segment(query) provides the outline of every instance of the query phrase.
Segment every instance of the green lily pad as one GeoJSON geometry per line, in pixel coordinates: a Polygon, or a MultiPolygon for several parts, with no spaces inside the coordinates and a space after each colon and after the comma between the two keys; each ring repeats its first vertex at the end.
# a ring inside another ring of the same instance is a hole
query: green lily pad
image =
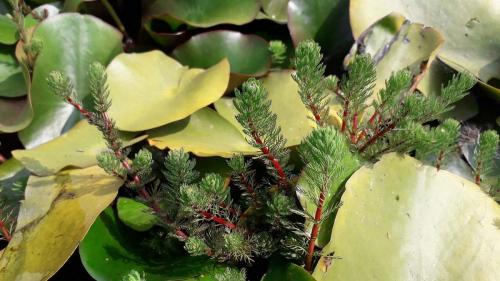
{"type": "Polygon", "coordinates": [[[375,91],[379,90],[385,87],[385,81],[390,77],[393,72],[407,68],[415,75],[421,74],[424,69],[428,68],[435,57],[443,41],[441,34],[434,29],[423,25],[407,21],[400,15],[394,13],[385,17],[374,24],[361,35],[358,38],[346,60],[358,53],[367,53],[371,55],[376,63],[377,77],[375,91]]]}
{"type": "Polygon", "coordinates": [[[50,72],[56,70],[61,71],[70,77],[76,90],[78,97],[88,105],[91,99],[87,96],[89,91],[88,74],[89,65],[95,61],[106,64],[117,54],[121,51],[121,34],[111,26],[92,16],[69,13],[54,16],[42,22],[34,32],[33,37],[42,42],[43,48],[38,57],[36,62],[31,90],[32,103],[35,116],[30,125],[18,134],[26,148],[31,148],[48,141],[58,136],[66,130],[72,127],[80,118],[78,111],[54,94],[48,86],[46,80],[50,72]]]}
{"type": "Polygon", "coordinates": [[[125,131],[142,131],[158,127],[185,118],[201,108],[213,103],[223,95],[229,79],[229,64],[226,59],[206,70],[194,68],[190,69],[159,51],[151,51],[146,53],[128,54],[121,54],[114,59],[107,68],[110,96],[113,101],[108,113],[115,121],[118,128],[125,131]]]}
{"type": "MultiPolygon", "coordinates": [[[[12,151],[13,156],[22,163],[29,170],[37,175],[44,176],[53,174],[66,167],[73,167],[86,168],[97,164],[96,158],[99,153],[107,149],[107,146],[100,131],[96,127],[89,124],[85,119],[78,123],[66,133],[48,142],[31,149],[25,150],[16,150],[12,151]]],[[[135,138],[133,133],[120,133],[120,137],[125,145],[130,145],[138,142],[146,138],[146,136],[135,138]]]]}
{"type": "Polygon", "coordinates": [[[260,0],[262,7],[262,9],[269,19],[279,23],[286,23],[288,20],[288,11],[287,9],[289,0],[260,0]]]}
{"type": "Polygon", "coordinates": [[[353,41],[349,21],[348,11],[349,5],[349,0],[289,0],[288,5],[288,27],[292,38],[295,45],[304,40],[309,39],[313,39],[321,45],[324,53],[328,54],[327,58],[339,58],[347,52],[353,41]]]}
{"type": "Polygon", "coordinates": [[[211,156],[231,157],[235,154],[241,153],[246,154],[257,154],[258,151],[247,143],[243,135],[233,126],[216,112],[209,108],[202,108],[187,118],[183,120],[152,130],[148,132],[150,145],[163,149],[167,148],[172,149],[183,149],[196,155],[204,157],[211,156]]]}
{"type": "MultiPolygon", "coordinates": [[[[271,111],[277,115],[277,125],[281,127],[282,133],[287,140],[286,146],[294,146],[300,144],[303,138],[309,134],[315,126],[315,122],[312,121],[312,116],[300,99],[298,92],[298,86],[291,76],[292,71],[288,70],[282,70],[284,71],[272,72],[262,79],[263,84],[268,93],[268,97],[271,101],[271,111]]],[[[232,99],[227,98],[216,101],[215,106],[220,115],[236,127],[243,136],[242,128],[238,123],[235,117],[237,111],[232,103],[232,99]]]]}
{"type": "Polygon", "coordinates": [[[224,267],[216,262],[204,257],[190,257],[178,252],[169,254],[160,258],[152,258],[149,250],[141,244],[145,236],[132,230],[121,223],[110,207],[103,212],[92,226],[85,238],[81,243],[79,252],[84,266],[90,275],[98,281],[114,280],[120,280],[133,269],[144,274],[147,281],[162,281],[166,280],[189,281],[216,281],[215,274],[222,272],[224,267]]]}
{"type": "Polygon", "coordinates": [[[256,35],[246,35],[236,31],[221,30],[202,33],[194,36],[185,43],[179,46],[173,51],[172,56],[181,63],[192,67],[205,68],[211,67],[224,58],[228,58],[230,65],[231,73],[243,74],[257,76],[265,74],[268,70],[270,66],[271,60],[270,52],[268,50],[268,42],[256,35]]]}
{"type": "Polygon", "coordinates": [[[138,231],[146,231],[150,229],[155,225],[157,221],[157,217],[153,214],[151,208],[142,203],[132,199],[124,197],[119,197],[117,204],[117,210],[118,216],[123,223],[132,229],[138,231]]]}
{"type": "Polygon", "coordinates": [[[16,132],[25,128],[29,125],[33,117],[33,112],[30,105],[29,98],[23,97],[18,98],[0,98],[0,132],[9,133],[16,132]]]}
{"type": "Polygon", "coordinates": [[[269,269],[266,273],[262,278],[261,281],[316,281],[304,268],[292,263],[288,263],[280,261],[272,261],[269,269]]]}
{"type": "Polygon", "coordinates": [[[24,197],[24,192],[30,173],[29,171],[25,169],[21,163],[13,158],[11,158],[3,162],[0,166],[0,199],[9,205],[11,210],[13,211],[13,215],[17,216],[18,206],[20,202],[24,197]]]}
{"type": "Polygon", "coordinates": [[[346,185],[346,190],[342,198],[343,204],[337,214],[331,242],[323,250],[324,255],[334,254],[334,258],[324,257],[320,259],[313,275],[318,281],[323,280],[333,281],[338,280],[402,280],[409,281],[418,280],[467,281],[500,279],[500,269],[498,265],[500,250],[495,245],[500,245],[500,232],[498,226],[500,218],[500,206],[473,183],[446,171],[437,171],[435,167],[426,166],[411,157],[394,154],[388,154],[372,167],[363,167],[350,178],[346,185]]]}
{"type": "Polygon", "coordinates": [[[254,0],[240,0],[236,1],[230,0],[216,0],[212,1],[198,0],[186,0],[182,1],[170,0],[156,0],[147,9],[146,14],[151,18],[160,18],[167,16],[196,27],[208,27],[220,24],[231,24],[240,25],[251,22],[258,14],[261,5],[254,0]]]}
{"type": "Polygon", "coordinates": [[[0,15],[0,43],[3,44],[12,44],[16,43],[18,39],[17,36],[17,27],[15,23],[9,16],[5,15],[0,15]]]}
{"type": "Polygon", "coordinates": [[[19,97],[23,96],[27,94],[25,83],[22,71],[15,57],[13,48],[9,46],[0,46],[0,97],[19,97]]]}
{"type": "Polygon", "coordinates": [[[63,171],[55,176],[45,177],[30,177],[25,192],[25,197],[20,209],[16,229],[7,247],[0,255],[0,270],[2,274],[2,280],[47,280],[60,268],[73,252],[100,212],[112,202],[122,181],[107,174],[96,166],[85,169],[63,171]]]}
{"type": "Polygon", "coordinates": [[[459,71],[466,70],[480,78],[484,83],[493,78],[500,78],[500,61],[498,57],[498,51],[500,47],[500,26],[498,22],[498,3],[490,0],[467,1],[458,5],[455,1],[441,0],[431,1],[423,0],[385,0],[381,1],[361,0],[352,0],[350,4],[350,20],[354,36],[358,38],[364,30],[381,18],[392,12],[397,12],[410,20],[438,29],[443,35],[445,42],[438,56],[446,63],[459,71]]]}

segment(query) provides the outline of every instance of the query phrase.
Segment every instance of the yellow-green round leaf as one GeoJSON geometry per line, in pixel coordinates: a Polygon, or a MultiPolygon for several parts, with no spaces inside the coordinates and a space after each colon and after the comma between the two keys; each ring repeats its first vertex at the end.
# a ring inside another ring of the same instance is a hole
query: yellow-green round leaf
{"type": "MultiPolygon", "coordinates": [[[[11,153],[18,160],[29,170],[35,174],[43,176],[53,174],[66,167],[76,167],[83,168],[92,166],[97,164],[96,158],[99,153],[106,150],[107,146],[100,131],[96,127],[89,124],[85,119],[78,123],[66,133],[48,142],[31,149],[25,150],[15,150],[11,153]]],[[[120,133],[120,137],[126,146],[141,141],[146,136],[135,138],[133,133],[120,133]]]]}
{"type": "Polygon", "coordinates": [[[250,154],[256,154],[257,150],[248,144],[242,134],[230,123],[213,110],[209,108],[202,108],[186,119],[155,129],[148,132],[149,137],[148,139],[150,144],[161,149],[169,148],[172,149],[183,149],[199,156],[215,156],[230,157],[237,153],[250,154]]]}
{"type": "Polygon", "coordinates": [[[25,198],[20,208],[16,230],[6,249],[0,254],[0,280],[48,280],[66,261],[71,255],[85,235],[96,218],[114,199],[122,181],[114,177],[108,175],[98,167],[94,166],[86,169],[68,170],[49,177],[39,177],[33,176],[29,178],[25,193],[25,198]]]}
{"type": "Polygon", "coordinates": [[[500,257],[500,206],[495,202],[476,185],[465,179],[443,170],[438,172],[435,167],[423,165],[412,157],[393,154],[388,154],[372,167],[364,167],[357,171],[347,182],[340,209],[337,214],[334,226],[332,240],[323,251],[324,255],[333,254],[340,259],[321,258],[314,272],[314,277],[319,281],[380,281],[384,280],[419,281],[493,281],[500,280],[500,268],[498,264],[500,257]]]}
{"type": "Polygon", "coordinates": [[[146,231],[150,229],[155,225],[157,221],[157,217],[153,214],[153,210],[149,207],[142,203],[132,199],[124,197],[119,197],[117,204],[117,210],[118,216],[123,223],[134,230],[139,231],[146,231]]]}
{"type": "Polygon", "coordinates": [[[107,69],[110,95],[113,102],[108,114],[116,121],[117,128],[126,131],[142,131],[158,127],[187,117],[196,111],[214,102],[223,95],[229,80],[229,62],[225,59],[207,70],[186,67],[159,51],[152,51],[144,53],[120,54],[110,64],[107,69]]]}

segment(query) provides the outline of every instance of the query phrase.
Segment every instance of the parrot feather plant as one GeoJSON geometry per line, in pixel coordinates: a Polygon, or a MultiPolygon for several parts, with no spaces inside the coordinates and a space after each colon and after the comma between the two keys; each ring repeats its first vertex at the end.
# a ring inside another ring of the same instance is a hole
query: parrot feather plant
{"type": "MultiPolygon", "coordinates": [[[[100,130],[109,148],[98,156],[99,166],[107,172],[125,180],[125,186],[136,199],[149,207],[150,211],[157,219],[159,226],[169,233],[168,237],[181,241],[186,252],[193,256],[207,256],[218,261],[244,268],[259,260],[278,255],[304,266],[307,271],[313,271],[316,260],[323,254],[316,242],[323,221],[333,215],[340,203],[335,195],[354,171],[362,165],[374,161],[387,152],[412,153],[422,159],[434,154],[436,169],[440,168],[446,160],[446,155],[455,149],[459,135],[460,123],[448,118],[435,127],[430,124],[452,108],[454,103],[466,95],[476,81],[467,74],[458,74],[443,88],[440,95],[428,97],[416,92],[412,74],[407,70],[396,71],[385,83],[385,87],[375,94],[376,68],[372,59],[365,55],[355,56],[347,67],[347,73],[340,78],[325,75],[325,68],[319,45],[309,40],[298,44],[293,62],[296,69],[292,76],[298,85],[300,99],[311,114],[316,127],[297,148],[302,163],[293,168],[290,158],[295,149],[285,147],[286,140],[277,122],[277,115],[272,112],[267,92],[259,80],[251,78],[235,91],[234,105],[237,111],[236,118],[243,128],[248,143],[261,152],[259,156],[252,158],[236,155],[227,161],[231,174],[229,182],[220,174],[209,173],[202,176],[195,170],[196,160],[183,150],[169,150],[160,162],[153,157],[152,148],[143,147],[132,157],[119,138],[114,122],[107,113],[111,104],[105,68],[96,62],[90,66],[90,92],[94,102],[93,110],[83,107],[69,78],[59,72],[51,72],[47,82],[54,92],[76,108],[89,122],[100,130]],[[331,100],[341,102],[341,125],[337,128],[329,122],[331,100]],[[296,194],[302,194],[306,200],[313,204],[314,208],[302,208],[296,194]]],[[[480,182],[482,174],[487,170],[498,143],[498,136],[492,131],[481,135],[476,153],[475,172],[476,182],[480,182]]],[[[245,280],[245,270],[228,269],[216,280],[245,280]]],[[[276,64],[283,63],[285,50],[283,44],[273,43],[276,64]]]]}

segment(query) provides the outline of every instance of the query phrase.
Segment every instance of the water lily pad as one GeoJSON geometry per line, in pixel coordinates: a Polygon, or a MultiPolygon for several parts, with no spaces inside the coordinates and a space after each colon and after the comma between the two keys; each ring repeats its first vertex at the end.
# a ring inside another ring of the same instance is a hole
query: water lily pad
{"type": "Polygon", "coordinates": [[[33,114],[30,103],[28,98],[24,97],[18,98],[0,98],[0,132],[9,133],[16,132],[28,126],[33,118],[33,114]]]}
{"type": "Polygon", "coordinates": [[[405,20],[401,15],[393,13],[383,18],[377,22],[360,35],[357,40],[346,60],[347,62],[354,54],[367,53],[371,55],[376,63],[377,77],[375,92],[385,86],[385,82],[393,72],[403,69],[408,69],[416,76],[424,72],[431,64],[443,42],[443,38],[439,32],[432,28],[423,26],[422,24],[414,23],[405,20]]]}
{"type": "Polygon", "coordinates": [[[88,104],[92,100],[88,96],[88,73],[89,65],[95,61],[106,64],[117,54],[121,51],[121,34],[111,26],[92,16],[69,13],[54,16],[42,22],[35,30],[33,36],[42,42],[43,48],[37,59],[32,81],[31,96],[35,117],[29,126],[19,133],[20,138],[26,148],[31,148],[55,138],[78,122],[80,116],[76,109],[66,103],[52,92],[48,86],[46,80],[50,72],[56,70],[61,71],[70,77],[77,92],[78,97],[88,104]]]}
{"type": "Polygon", "coordinates": [[[269,269],[260,281],[315,281],[315,279],[302,267],[292,263],[288,263],[280,261],[272,261],[269,269]]]}
{"type": "Polygon", "coordinates": [[[0,15],[0,43],[3,44],[12,44],[16,43],[18,39],[17,36],[17,27],[15,23],[9,16],[5,15],[0,15]]]}
{"type": "Polygon", "coordinates": [[[194,68],[190,69],[159,51],[152,51],[144,53],[121,54],[112,61],[107,70],[110,93],[113,102],[108,114],[116,121],[117,128],[126,131],[142,131],[158,127],[185,118],[194,112],[212,103],[221,97],[226,89],[229,78],[229,64],[227,60],[223,60],[209,69],[205,70],[194,68]]]}
{"type": "Polygon", "coordinates": [[[498,3],[489,0],[467,1],[458,5],[455,1],[441,0],[431,1],[421,0],[385,0],[381,1],[361,0],[352,0],[350,4],[350,19],[354,35],[357,39],[364,30],[381,18],[392,12],[397,12],[414,22],[421,23],[439,30],[444,36],[445,42],[438,57],[457,70],[466,70],[479,77],[482,81],[487,82],[493,78],[500,78],[500,62],[498,52],[500,48],[500,26],[498,22],[498,3]]]}
{"type": "Polygon", "coordinates": [[[286,23],[288,19],[288,11],[287,9],[289,0],[260,0],[262,5],[262,9],[267,16],[272,20],[279,23],[286,23]]]}
{"type": "Polygon", "coordinates": [[[288,5],[288,27],[295,46],[301,41],[308,39],[313,39],[321,45],[323,52],[327,54],[326,59],[337,59],[344,55],[352,44],[353,40],[349,23],[349,18],[348,14],[349,0],[289,0],[288,5]]]}
{"type": "Polygon", "coordinates": [[[166,15],[180,21],[196,27],[208,27],[220,24],[230,24],[241,25],[250,22],[257,16],[260,6],[255,0],[241,0],[237,1],[229,0],[216,0],[212,1],[198,0],[186,0],[182,1],[170,0],[156,0],[148,8],[146,13],[150,17],[160,18],[166,15]]]}
{"type": "Polygon", "coordinates": [[[167,280],[186,281],[216,281],[215,274],[222,272],[224,268],[221,264],[204,257],[193,257],[187,256],[181,251],[177,250],[159,258],[152,258],[150,250],[141,245],[145,235],[132,230],[121,223],[112,209],[108,209],[100,215],[80,245],[80,254],[84,267],[93,278],[99,281],[111,281],[120,280],[133,269],[144,274],[148,281],[163,281],[167,280]]]}
{"type": "Polygon", "coordinates": [[[117,210],[118,216],[123,223],[132,229],[138,231],[146,231],[150,229],[155,225],[157,221],[157,217],[153,214],[151,208],[142,203],[129,198],[123,197],[119,197],[117,204],[117,210]]]}
{"type": "Polygon", "coordinates": [[[326,255],[332,254],[339,259],[324,257],[320,259],[313,275],[318,281],[323,280],[333,281],[338,280],[432,280],[453,281],[498,280],[500,276],[498,261],[500,257],[500,232],[498,228],[500,217],[500,206],[495,202],[476,185],[465,179],[445,171],[437,171],[435,167],[426,166],[411,157],[394,154],[388,154],[372,167],[363,167],[350,178],[346,185],[346,190],[342,198],[343,204],[338,212],[333,231],[332,241],[322,252],[326,255]]]}
{"type": "Polygon", "coordinates": [[[64,171],[54,176],[46,177],[30,177],[26,188],[25,197],[20,210],[16,229],[10,242],[0,257],[0,268],[3,280],[47,280],[59,269],[70,256],[101,211],[109,205],[115,197],[119,186],[121,186],[122,181],[107,174],[96,166],[85,169],[64,171]]]}
{"type": "Polygon", "coordinates": [[[256,154],[257,150],[248,144],[242,134],[231,124],[213,110],[209,108],[203,108],[194,113],[189,117],[183,120],[152,130],[148,132],[149,137],[148,139],[150,144],[161,149],[169,148],[170,149],[183,149],[196,155],[205,157],[212,156],[230,157],[237,153],[250,154],[256,154]]]}
{"type": "MultiPolygon", "coordinates": [[[[25,167],[36,175],[44,176],[53,174],[66,167],[76,167],[83,168],[92,166],[97,164],[96,157],[98,153],[107,149],[107,146],[100,131],[96,127],[89,124],[85,119],[78,123],[66,133],[48,142],[31,149],[25,150],[16,150],[12,151],[13,156],[17,159],[22,162],[25,167]]],[[[133,133],[120,133],[120,136],[125,145],[130,145],[146,138],[146,136],[135,138],[133,133]]]]}
{"type": "Polygon", "coordinates": [[[194,36],[185,43],[179,46],[173,51],[172,56],[181,63],[192,67],[207,68],[214,65],[224,58],[228,58],[230,65],[231,73],[245,74],[256,76],[265,74],[270,67],[271,59],[267,41],[260,37],[255,35],[247,35],[234,31],[221,30],[202,33],[194,36]]]}
{"type": "Polygon", "coordinates": [[[26,88],[22,71],[15,57],[13,48],[9,46],[0,46],[0,97],[18,97],[23,96],[27,94],[26,88]]]}

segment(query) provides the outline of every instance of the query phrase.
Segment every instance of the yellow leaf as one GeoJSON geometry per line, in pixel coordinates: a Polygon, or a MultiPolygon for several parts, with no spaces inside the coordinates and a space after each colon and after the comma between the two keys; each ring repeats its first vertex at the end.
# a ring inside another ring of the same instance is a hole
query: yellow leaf
{"type": "Polygon", "coordinates": [[[159,51],[152,51],[144,53],[121,54],[116,57],[107,68],[110,96],[113,102],[108,114],[116,121],[117,128],[126,131],[142,131],[158,127],[187,117],[196,111],[218,100],[224,93],[229,81],[229,65],[227,58],[206,70],[186,67],[159,51]]]}
{"type": "Polygon", "coordinates": [[[33,176],[29,178],[25,193],[25,198],[20,207],[17,227],[10,242],[0,257],[0,281],[6,281],[47,280],[60,268],[71,255],[85,235],[96,218],[114,199],[121,184],[121,180],[108,175],[98,167],[94,166],[86,169],[68,170],[61,172],[56,175],[47,177],[39,177],[33,176]]]}

